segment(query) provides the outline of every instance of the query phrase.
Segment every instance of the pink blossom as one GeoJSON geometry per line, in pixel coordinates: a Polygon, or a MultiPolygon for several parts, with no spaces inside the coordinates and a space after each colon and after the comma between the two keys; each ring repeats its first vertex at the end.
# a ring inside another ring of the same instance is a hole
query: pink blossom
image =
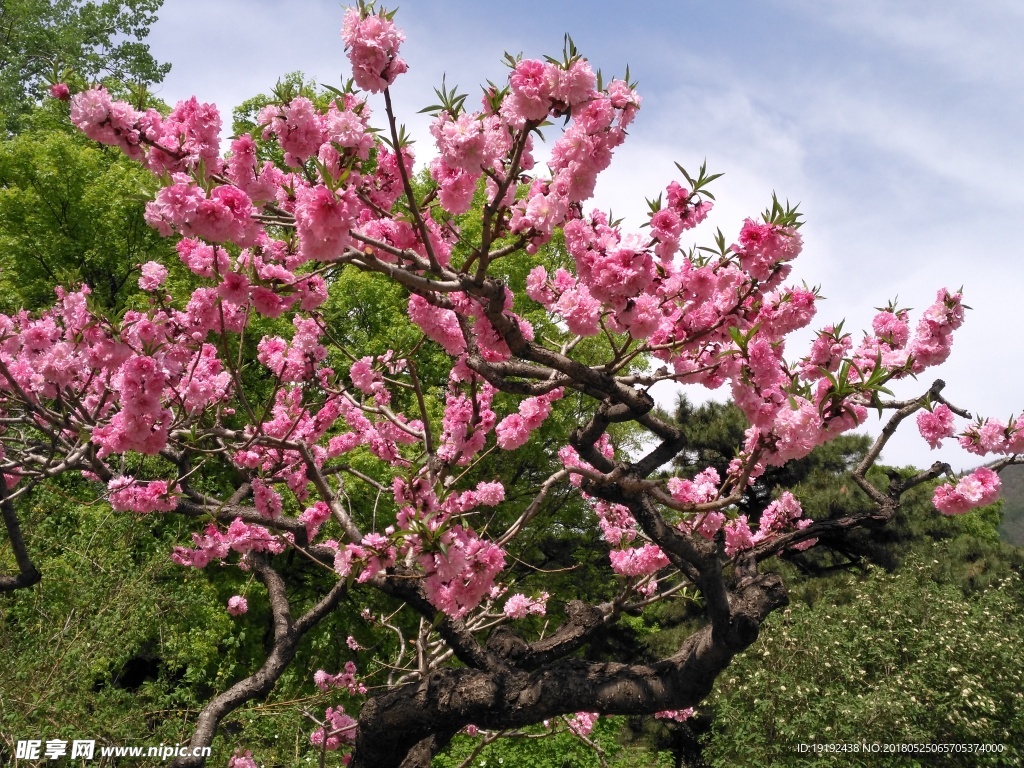
{"type": "Polygon", "coordinates": [[[284,174],[268,160],[259,168],[255,142],[249,134],[243,134],[232,141],[231,154],[226,164],[225,174],[230,182],[241,190],[257,205],[276,199],[277,190],[284,180],[284,174]]]}
{"type": "Polygon", "coordinates": [[[383,534],[371,533],[364,536],[360,544],[364,554],[365,566],[358,578],[358,583],[364,583],[396,564],[397,550],[383,534]]]}
{"type": "Polygon", "coordinates": [[[141,267],[141,276],[138,282],[140,289],[147,291],[155,291],[159,289],[165,280],[168,274],[167,268],[155,261],[149,261],[141,267]]]}
{"type": "Polygon", "coordinates": [[[141,160],[144,154],[140,144],[141,135],[138,124],[140,115],[126,103],[113,101],[105,88],[92,88],[80,92],[71,97],[70,117],[72,122],[90,138],[101,143],[119,147],[126,155],[136,160],[141,160]]]}
{"type": "Polygon", "coordinates": [[[971,453],[982,456],[992,453],[1011,453],[1010,440],[1016,440],[1016,424],[1012,430],[1000,421],[995,419],[986,418],[964,430],[959,439],[960,446],[971,453]]]}
{"type": "Polygon", "coordinates": [[[952,331],[956,330],[963,322],[964,312],[960,293],[952,294],[947,289],[940,289],[937,294],[936,301],[927,309],[918,323],[913,337],[906,348],[913,363],[913,373],[919,373],[928,367],[940,364],[948,358],[952,341],[952,331]]]}
{"type": "Polygon", "coordinates": [[[600,716],[598,712],[578,712],[567,721],[569,729],[578,736],[584,737],[589,735],[600,716]]]}
{"type": "Polygon", "coordinates": [[[632,548],[624,550],[611,550],[610,555],[612,569],[617,573],[624,576],[641,576],[654,573],[670,564],[668,557],[655,544],[646,544],[639,548],[632,548]]]}
{"type": "Polygon", "coordinates": [[[502,114],[512,125],[519,127],[527,121],[539,121],[547,117],[551,104],[552,89],[553,81],[557,81],[553,65],[534,59],[525,59],[518,62],[509,77],[510,93],[503,102],[501,110],[502,114]]]}
{"type": "Polygon", "coordinates": [[[357,678],[357,669],[355,664],[350,661],[345,664],[344,671],[332,675],[321,669],[314,673],[314,683],[321,691],[327,691],[333,688],[347,688],[350,695],[366,694],[367,688],[357,678]]]}
{"type": "Polygon", "coordinates": [[[350,233],[358,215],[359,203],[351,189],[336,193],[323,186],[308,187],[300,185],[295,192],[295,222],[302,255],[309,260],[329,261],[341,255],[351,242],[350,233]]]}
{"type": "Polygon", "coordinates": [[[951,483],[938,486],[933,495],[933,504],[942,513],[948,515],[962,514],[974,508],[994,503],[998,499],[1001,486],[998,474],[985,467],[980,467],[959,480],[955,486],[951,483]]]}
{"type": "Polygon", "coordinates": [[[222,164],[219,155],[219,145],[222,122],[217,108],[214,104],[202,103],[194,97],[187,100],[179,101],[165,120],[154,110],[149,110],[140,122],[153,146],[149,149],[146,164],[155,173],[189,171],[194,170],[203,164],[207,177],[220,171],[222,164]]]}
{"type": "Polygon", "coordinates": [[[876,335],[884,340],[893,347],[900,348],[906,345],[910,335],[906,311],[902,311],[897,314],[889,310],[885,310],[876,315],[872,322],[872,327],[876,335]]]}
{"type": "Polygon", "coordinates": [[[752,548],[755,543],[749,527],[746,515],[741,515],[736,518],[725,525],[725,550],[727,555],[731,557],[741,551],[752,548]]]}
{"type": "Polygon", "coordinates": [[[195,238],[183,238],[177,243],[176,247],[180,260],[195,274],[202,277],[212,278],[217,274],[223,274],[229,269],[228,253],[222,248],[206,244],[195,238]]]}
{"type": "Polygon", "coordinates": [[[256,509],[262,516],[268,519],[276,519],[281,515],[282,507],[282,501],[281,496],[262,480],[258,478],[251,480],[251,483],[256,509]]]}
{"type": "Polygon", "coordinates": [[[572,107],[582,103],[596,96],[596,77],[589,63],[584,59],[578,59],[565,69],[557,68],[550,72],[549,76],[553,75],[552,92],[553,98],[568,107],[572,107]]]}
{"type": "Polygon", "coordinates": [[[845,354],[852,348],[852,341],[849,334],[842,334],[834,325],[829,325],[819,332],[807,357],[801,361],[800,368],[801,376],[808,380],[814,380],[822,378],[822,371],[835,372],[839,367],[845,354]]]}
{"type": "Polygon", "coordinates": [[[548,598],[548,593],[542,593],[540,597],[536,598],[530,598],[522,594],[515,594],[508,598],[503,608],[503,612],[506,617],[513,619],[520,619],[532,614],[544,616],[546,611],[546,602],[548,598]]]}
{"type": "Polygon", "coordinates": [[[272,318],[280,317],[287,309],[291,302],[286,298],[265,287],[259,286],[251,289],[251,297],[253,306],[259,314],[272,318]]]}
{"type": "Polygon", "coordinates": [[[121,408],[107,424],[93,430],[92,440],[100,446],[99,456],[132,450],[151,455],[159,452],[166,444],[168,428],[173,416],[169,410],[162,407],[161,398],[166,381],[166,373],[156,359],[145,356],[135,356],[126,361],[112,378],[112,386],[119,395],[121,408]]]}
{"type": "Polygon", "coordinates": [[[480,171],[471,171],[449,165],[442,155],[432,160],[430,168],[431,176],[439,185],[439,199],[443,208],[453,215],[460,215],[466,213],[472,205],[472,200],[476,190],[477,182],[481,175],[480,171]]]}
{"type": "Polygon", "coordinates": [[[721,481],[715,468],[709,467],[690,480],[678,478],[670,478],[667,483],[669,491],[674,500],[684,504],[701,504],[712,500],[718,496],[718,487],[721,481]]]}
{"type": "Polygon", "coordinates": [[[479,482],[476,488],[476,496],[480,504],[487,506],[495,506],[503,501],[505,497],[505,490],[502,482],[479,482]]]}
{"type": "Polygon", "coordinates": [[[229,761],[228,768],[258,768],[250,750],[247,750],[243,752],[239,751],[234,754],[229,761]]]}
{"type": "Polygon", "coordinates": [[[157,511],[173,511],[177,505],[177,499],[171,492],[166,481],[160,480],[145,482],[138,482],[129,477],[119,476],[112,479],[108,484],[108,499],[113,509],[120,511],[130,511],[142,513],[147,513],[157,511]]]}
{"type": "Polygon", "coordinates": [[[694,716],[695,711],[692,707],[680,710],[666,710],[654,713],[654,717],[660,719],[670,719],[679,722],[684,722],[694,716]]]}
{"type": "Polygon", "coordinates": [[[69,101],[71,97],[69,87],[64,83],[55,83],[50,88],[50,97],[63,101],[69,101]]]}
{"type": "Polygon", "coordinates": [[[312,102],[302,96],[297,96],[280,108],[273,107],[263,110],[259,117],[260,123],[264,125],[263,138],[268,139],[272,134],[276,136],[285,155],[286,164],[293,167],[299,167],[308,159],[316,154],[325,140],[325,134],[322,116],[318,114],[312,102]]]}
{"type": "Polygon", "coordinates": [[[245,614],[248,610],[248,606],[246,598],[238,595],[234,595],[228,600],[227,607],[228,613],[233,616],[237,616],[245,614]]]}
{"type": "Polygon", "coordinates": [[[921,435],[933,449],[938,448],[943,438],[951,437],[954,432],[954,416],[951,410],[944,404],[940,403],[930,411],[920,411],[916,419],[918,428],[921,435]]]}
{"type": "Polygon", "coordinates": [[[325,711],[324,726],[314,731],[310,737],[310,742],[315,746],[322,747],[328,751],[335,751],[343,744],[350,744],[354,743],[358,726],[357,721],[346,714],[341,707],[330,707],[325,711]]]}
{"type": "Polygon", "coordinates": [[[458,525],[453,525],[441,538],[447,549],[434,552],[425,552],[419,556],[418,560],[426,575],[424,587],[428,600],[438,609],[455,618],[461,618],[477,606],[493,586],[495,576],[505,566],[505,552],[499,547],[481,539],[473,532],[458,525]]]}
{"type": "Polygon", "coordinates": [[[777,226],[746,219],[739,235],[739,243],[733,246],[733,250],[739,255],[741,265],[754,279],[762,281],[769,279],[774,269],[782,262],[791,260],[798,255],[802,247],[802,240],[796,229],[777,226]]]}
{"type": "Polygon", "coordinates": [[[331,514],[329,506],[323,501],[317,501],[313,506],[306,509],[299,517],[299,521],[305,526],[307,534],[307,541],[312,542],[316,536],[321,526],[330,518],[331,514]]]}
{"type": "Polygon", "coordinates": [[[802,514],[802,508],[798,500],[788,491],[784,491],[779,498],[771,502],[761,515],[758,532],[752,537],[755,543],[767,539],[784,530],[793,526],[802,514]]]}
{"type": "Polygon", "coordinates": [[[385,18],[383,12],[378,15],[370,14],[362,18],[358,10],[350,9],[345,12],[342,34],[352,67],[355,81],[360,88],[371,93],[379,93],[393,83],[397,76],[407,71],[407,64],[397,55],[400,44],[404,41],[404,34],[390,21],[385,18]]]}

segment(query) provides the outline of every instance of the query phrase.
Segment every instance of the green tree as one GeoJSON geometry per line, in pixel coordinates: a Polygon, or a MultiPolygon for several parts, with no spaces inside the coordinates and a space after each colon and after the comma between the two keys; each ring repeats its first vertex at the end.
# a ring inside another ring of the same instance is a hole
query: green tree
{"type": "Polygon", "coordinates": [[[30,131],[0,143],[0,305],[6,311],[43,306],[53,301],[53,285],[74,286],[85,283],[92,288],[94,298],[106,307],[121,308],[137,289],[138,265],[152,259],[174,265],[173,245],[144,223],[144,195],[153,184],[151,175],[110,151],[89,144],[77,136],[54,130],[30,131]]]}
{"type": "Polygon", "coordinates": [[[26,115],[43,94],[47,84],[70,77],[81,84],[102,80],[112,85],[147,85],[160,82],[170,69],[170,65],[157,63],[143,42],[156,18],[162,0],[0,0],[0,117],[7,132],[18,132],[26,115]]]}

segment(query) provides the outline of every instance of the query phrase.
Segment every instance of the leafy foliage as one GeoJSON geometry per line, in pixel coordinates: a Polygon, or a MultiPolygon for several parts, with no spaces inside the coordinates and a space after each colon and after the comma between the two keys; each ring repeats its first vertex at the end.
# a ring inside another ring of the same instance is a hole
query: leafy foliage
{"type": "Polygon", "coordinates": [[[147,226],[143,218],[145,195],[153,189],[153,178],[121,156],[60,130],[27,131],[0,144],[0,306],[9,313],[22,308],[34,309],[52,303],[55,284],[73,289],[84,283],[90,286],[98,304],[116,310],[124,307],[132,295],[138,295],[139,264],[151,260],[161,260],[179,273],[184,272],[173,253],[173,245],[147,226]]]}
{"type": "MultiPolygon", "coordinates": [[[[1024,641],[1024,595],[1018,574],[1008,575],[968,600],[954,584],[944,583],[942,561],[915,557],[894,575],[872,566],[864,578],[847,578],[827,590],[813,606],[799,602],[767,622],[761,641],[722,678],[718,692],[708,704],[718,713],[706,753],[713,766],[751,765],[778,766],[842,765],[847,766],[1007,766],[1021,760],[1020,744],[1024,744],[1024,672],[1018,651],[1024,641]],[[801,753],[798,744],[843,743],[898,744],[1004,744],[1005,750],[999,753],[906,755],[801,753]]],[[[937,547],[935,556],[949,558],[947,547],[937,547]]]]}

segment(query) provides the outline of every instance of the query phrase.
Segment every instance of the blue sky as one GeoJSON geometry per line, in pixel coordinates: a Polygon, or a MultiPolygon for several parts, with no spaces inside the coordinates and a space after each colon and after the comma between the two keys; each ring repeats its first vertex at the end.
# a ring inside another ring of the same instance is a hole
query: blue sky
{"type": "MultiPolygon", "coordinates": [[[[978,413],[1005,418],[1024,409],[1024,335],[1020,333],[1024,274],[1017,231],[1024,207],[1024,6],[1015,0],[972,1],[799,0],[646,2],[630,13],[625,3],[518,0],[514,3],[412,0],[401,4],[396,21],[407,33],[403,54],[411,69],[393,88],[397,107],[427,156],[426,120],[415,112],[431,102],[442,75],[476,96],[479,83],[504,78],[503,52],[559,55],[567,31],[595,68],[620,76],[628,63],[645,102],[628,141],[599,185],[594,204],[640,226],[647,197],[655,197],[676,175],[673,160],[695,169],[706,157],[710,169],[725,174],[714,189],[719,205],[696,239],[709,242],[717,226],[731,239],[745,216],[754,216],[770,202],[772,192],[802,204],[805,248],[793,276],[823,289],[816,327],[846,318],[848,331],[868,327],[875,308],[898,296],[902,306],[923,310],[940,287],[964,288],[969,320],[958,334],[951,361],[896,394],[911,396],[937,376],[945,379],[951,400],[978,413]]],[[[169,102],[192,95],[228,108],[268,88],[285,72],[300,70],[327,84],[349,76],[339,33],[342,11],[334,1],[166,0],[149,40],[154,56],[174,65],[160,95],[169,102]]],[[[956,449],[931,452],[911,427],[882,455],[887,462],[926,464],[939,458],[961,468],[976,461],[956,449]]],[[[798,357],[805,347],[792,345],[789,357],[798,357]]]]}

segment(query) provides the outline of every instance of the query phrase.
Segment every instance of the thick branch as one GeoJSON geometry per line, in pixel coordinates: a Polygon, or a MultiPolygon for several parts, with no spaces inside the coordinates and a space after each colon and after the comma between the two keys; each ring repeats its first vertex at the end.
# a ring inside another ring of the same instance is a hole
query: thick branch
{"type": "Polygon", "coordinates": [[[707,627],[691,635],[673,656],[650,665],[588,662],[576,659],[561,661],[532,672],[517,668],[496,673],[470,669],[436,670],[423,685],[407,685],[374,698],[364,706],[351,768],[399,768],[416,745],[433,734],[454,732],[470,723],[490,729],[515,728],[576,711],[595,711],[605,714],[639,715],[695,705],[710,693],[714,681],[735,656],[756,640],[760,623],[774,610],[788,603],[780,577],[770,575],[753,578],[733,598],[734,618],[725,634],[707,627]]]}
{"type": "MultiPolygon", "coordinates": [[[[308,612],[293,623],[284,581],[263,555],[253,555],[251,560],[254,571],[267,588],[273,619],[273,638],[271,650],[259,670],[235,684],[209,702],[200,713],[189,745],[194,748],[210,746],[222,719],[248,701],[267,696],[294,658],[302,637],[328,614],[338,603],[346,591],[345,581],[340,581],[308,612]]],[[[182,757],[171,763],[176,768],[199,768],[205,764],[205,757],[182,757]]]]}
{"type": "Polygon", "coordinates": [[[0,593],[33,586],[41,580],[41,575],[34,565],[29,556],[21,531],[19,522],[12,502],[8,496],[6,478],[0,473],[0,508],[19,572],[17,576],[0,576],[0,593]]]}

